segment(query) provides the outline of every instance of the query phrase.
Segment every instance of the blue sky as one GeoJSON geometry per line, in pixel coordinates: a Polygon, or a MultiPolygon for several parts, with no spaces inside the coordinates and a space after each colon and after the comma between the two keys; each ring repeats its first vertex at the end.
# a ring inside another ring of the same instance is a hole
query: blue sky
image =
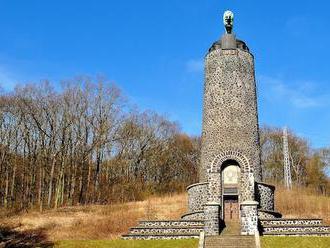
{"type": "Polygon", "coordinates": [[[103,75],[118,85],[132,102],[144,109],[151,109],[164,114],[181,124],[182,129],[189,134],[200,134],[201,128],[203,76],[203,59],[209,46],[224,33],[221,18],[224,10],[231,9],[235,14],[235,32],[239,38],[245,40],[255,57],[258,91],[259,119],[261,124],[280,126],[286,125],[297,133],[309,139],[314,147],[330,146],[330,94],[329,83],[330,31],[329,1],[241,1],[191,0],[89,1],[36,1],[0,0],[0,85],[7,90],[12,89],[16,83],[37,82],[44,79],[51,79],[56,85],[60,80],[71,78],[78,75],[103,75]]]}

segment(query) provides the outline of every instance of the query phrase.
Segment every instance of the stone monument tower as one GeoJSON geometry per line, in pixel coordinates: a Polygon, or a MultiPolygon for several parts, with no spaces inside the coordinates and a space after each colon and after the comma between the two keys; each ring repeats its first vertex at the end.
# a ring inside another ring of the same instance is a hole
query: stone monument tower
{"type": "Polygon", "coordinates": [[[204,89],[201,164],[199,172],[200,178],[200,183],[188,187],[189,197],[189,204],[192,215],[200,215],[205,221],[205,230],[207,234],[218,234],[221,230],[221,226],[233,221],[240,222],[242,234],[253,234],[257,228],[258,209],[274,211],[273,197],[274,187],[262,183],[262,177],[260,159],[260,149],[257,104],[256,88],[254,64],[254,58],[246,44],[237,38],[233,31],[234,17],[232,11],[225,11],[223,19],[225,32],[219,41],[213,43],[205,58],[205,76],[204,89]]]}
{"type": "Polygon", "coordinates": [[[325,236],[330,235],[330,227],[321,225],[322,219],[282,219],[280,213],[274,211],[274,186],[262,182],[257,102],[254,62],[254,58],[245,42],[237,39],[233,31],[234,17],[232,11],[226,11],[223,17],[225,32],[220,39],[212,45],[205,57],[205,73],[203,111],[203,123],[201,157],[201,163],[199,171],[199,182],[187,187],[188,195],[188,213],[184,214],[180,220],[142,220],[137,227],[131,228],[127,235],[122,236],[126,239],[161,239],[198,238],[201,232],[209,236],[219,235],[227,225],[239,226],[238,235],[254,235],[257,231],[264,235],[312,235],[325,236]]]}

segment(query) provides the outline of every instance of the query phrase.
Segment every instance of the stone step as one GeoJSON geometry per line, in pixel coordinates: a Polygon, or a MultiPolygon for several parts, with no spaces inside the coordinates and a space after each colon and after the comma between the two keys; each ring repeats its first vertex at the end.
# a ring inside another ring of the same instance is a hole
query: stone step
{"type": "Polygon", "coordinates": [[[240,245],[238,244],[247,245],[253,245],[256,243],[253,241],[244,241],[244,242],[240,240],[236,240],[238,241],[214,241],[204,242],[209,245],[214,244],[229,245],[240,245]]]}
{"type": "Polygon", "coordinates": [[[330,226],[314,225],[303,225],[301,226],[263,226],[263,232],[265,233],[274,232],[278,233],[279,232],[329,232],[330,234],[330,226]]]}
{"type": "Polygon", "coordinates": [[[202,220],[160,220],[154,221],[143,220],[139,221],[139,227],[187,227],[202,226],[204,225],[204,221],[202,220]]]}
{"type": "Polygon", "coordinates": [[[244,245],[248,246],[255,245],[255,242],[245,242],[247,241],[243,242],[239,240],[238,241],[224,242],[205,242],[205,244],[210,245],[219,245],[226,246],[237,245],[235,246],[240,245],[244,245]]]}
{"type": "Polygon", "coordinates": [[[151,234],[153,235],[145,234],[132,234],[122,235],[122,239],[129,240],[129,239],[138,240],[150,240],[169,239],[186,239],[199,238],[199,234],[177,234],[173,233],[175,234],[151,234]]]}
{"type": "Polygon", "coordinates": [[[290,226],[313,225],[322,225],[322,219],[301,219],[293,218],[289,219],[285,218],[280,218],[276,219],[259,219],[262,226],[284,226],[290,226]]]}
{"type": "Polygon", "coordinates": [[[130,228],[130,230],[129,234],[174,234],[172,233],[179,234],[195,234],[197,235],[204,230],[204,226],[195,226],[191,227],[138,227],[130,228]]]}
{"type": "Polygon", "coordinates": [[[255,240],[254,236],[250,236],[232,235],[229,235],[225,236],[218,236],[206,237],[205,242],[205,248],[224,248],[254,248],[255,246],[255,240]]]}
{"type": "Polygon", "coordinates": [[[328,232],[283,232],[279,233],[264,233],[263,236],[330,236],[330,233],[328,232]]]}
{"type": "Polygon", "coordinates": [[[240,233],[240,223],[238,222],[226,222],[224,229],[222,229],[221,234],[221,236],[226,235],[239,235],[240,233]]]}
{"type": "Polygon", "coordinates": [[[204,246],[206,247],[204,248],[254,248],[256,247],[255,244],[234,244],[230,245],[218,244],[208,244],[204,246]]]}
{"type": "Polygon", "coordinates": [[[239,239],[244,240],[254,240],[254,236],[250,235],[220,235],[216,236],[207,236],[208,239],[215,240],[222,240],[227,239],[225,240],[231,239],[235,240],[239,239]]]}
{"type": "Polygon", "coordinates": [[[208,245],[210,244],[206,245],[205,244],[205,248],[255,248],[255,244],[244,244],[230,245],[216,244],[208,245]]]}

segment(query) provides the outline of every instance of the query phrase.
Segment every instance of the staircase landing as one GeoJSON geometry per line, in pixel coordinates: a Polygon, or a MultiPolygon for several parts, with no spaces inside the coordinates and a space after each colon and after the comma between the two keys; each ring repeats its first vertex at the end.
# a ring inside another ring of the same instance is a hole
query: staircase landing
{"type": "Polygon", "coordinates": [[[255,237],[253,236],[246,236],[240,235],[240,223],[236,221],[227,221],[225,227],[222,231],[220,235],[221,236],[210,236],[205,238],[205,248],[254,248],[256,247],[255,242],[255,237]]]}
{"type": "Polygon", "coordinates": [[[236,221],[231,222],[227,221],[225,225],[225,227],[222,231],[220,235],[222,236],[231,235],[240,235],[240,223],[236,221]]]}
{"type": "Polygon", "coordinates": [[[210,236],[205,238],[205,248],[256,248],[255,239],[255,237],[253,236],[232,235],[221,235],[219,236],[210,236]]]}

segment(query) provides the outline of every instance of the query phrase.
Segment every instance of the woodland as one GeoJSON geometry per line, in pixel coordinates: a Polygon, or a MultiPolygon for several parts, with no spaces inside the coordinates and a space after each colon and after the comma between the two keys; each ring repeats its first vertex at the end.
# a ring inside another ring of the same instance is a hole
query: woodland
{"type": "MultiPolygon", "coordinates": [[[[104,79],[84,77],[80,77],[63,81],[60,88],[56,88],[48,81],[36,84],[29,84],[17,87],[11,92],[0,91],[0,207],[17,211],[32,209],[43,210],[75,205],[120,203],[145,199],[151,195],[158,195],[183,192],[189,184],[197,182],[201,142],[200,137],[188,135],[181,130],[180,125],[167,117],[148,110],[142,111],[128,100],[116,85],[104,79]]],[[[293,185],[307,187],[325,196],[330,196],[329,170],[330,166],[330,147],[313,149],[308,141],[289,130],[289,147],[293,185]]],[[[263,175],[266,182],[281,184],[283,180],[283,153],[282,128],[261,126],[260,131],[260,139],[262,150],[263,175]]]]}

